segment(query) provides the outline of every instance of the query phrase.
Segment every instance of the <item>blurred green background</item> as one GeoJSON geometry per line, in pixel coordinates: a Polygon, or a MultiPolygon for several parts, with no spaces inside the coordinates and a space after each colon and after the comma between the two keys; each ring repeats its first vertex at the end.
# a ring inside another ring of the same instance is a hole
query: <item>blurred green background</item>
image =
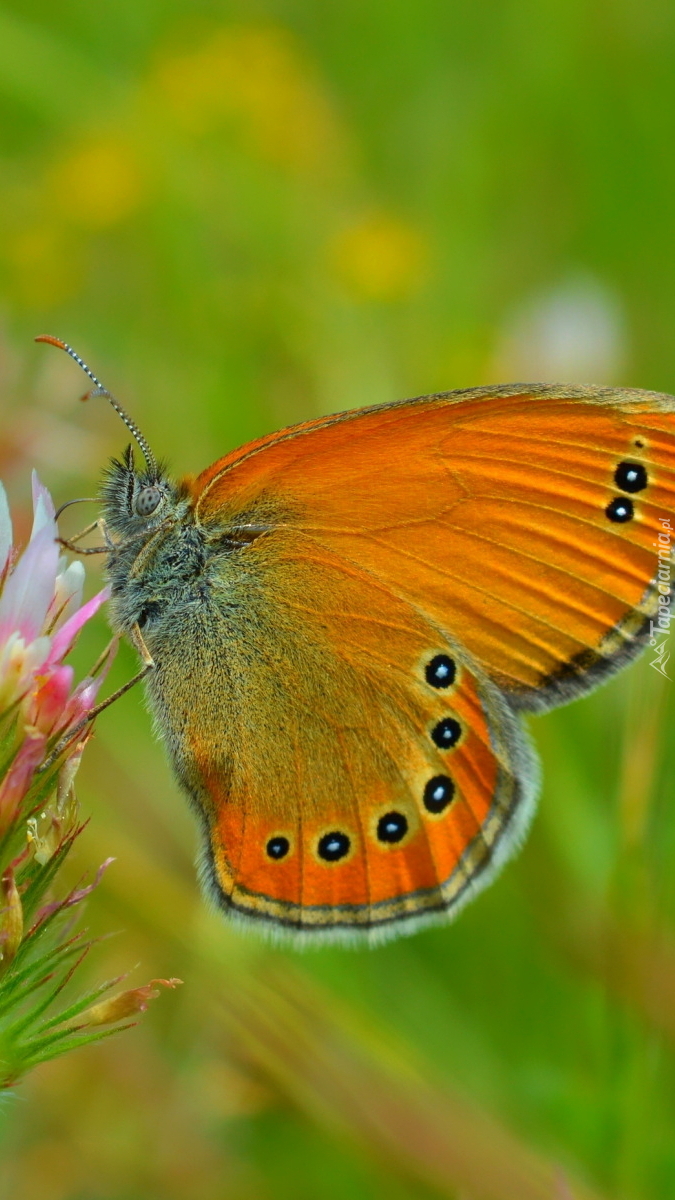
{"type": "MultiPolygon", "coordinates": [[[[31,341],[41,331],[67,338],[133,413],[155,448],[180,473],[197,471],[238,443],[284,424],[330,411],[498,379],[555,378],[675,389],[675,9],[669,0],[321,0],[105,0],[5,0],[0,9],[0,471],[27,520],[29,467],[36,466],[58,502],[94,491],[105,457],[125,446],[124,432],[104,404],[77,405],[85,380],[67,357],[31,341]]],[[[94,980],[132,968],[131,983],[177,974],[186,985],[155,1004],[135,1031],[37,1071],[0,1110],[0,1195],[19,1200],[402,1200],[440,1196],[463,1200],[664,1200],[675,1193],[675,865],[673,688],[643,662],[584,702],[531,723],[545,765],[541,810],[523,853],[456,923],[371,951],[326,950],[299,955],[238,935],[201,902],[194,876],[195,828],[152,734],[139,691],[130,693],[101,719],[78,780],[82,809],[92,819],[79,847],[78,872],[90,872],[109,854],[117,858],[89,905],[89,923],[104,939],[87,968],[94,980]]],[[[78,647],[83,670],[107,636],[103,620],[78,647]]],[[[134,671],[134,655],[123,648],[114,667],[114,684],[134,671]]],[[[71,510],[64,527],[74,531],[84,510],[71,510]]]]}

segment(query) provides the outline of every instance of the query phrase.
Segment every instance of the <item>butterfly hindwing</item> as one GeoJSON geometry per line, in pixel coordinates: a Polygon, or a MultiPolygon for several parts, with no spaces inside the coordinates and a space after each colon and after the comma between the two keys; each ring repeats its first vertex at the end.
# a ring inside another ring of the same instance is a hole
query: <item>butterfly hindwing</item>
{"type": "MultiPolygon", "coordinates": [[[[208,660],[196,667],[210,679],[209,724],[201,707],[197,718],[187,689],[180,709],[164,707],[162,724],[180,728],[190,754],[176,766],[205,817],[207,847],[203,874],[224,905],[235,914],[302,932],[348,938],[351,932],[377,938],[453,910],[483,884],[520,840],[533,806],[536,773],[518,721],[496,689],[426,615],[329,551],[308,552],[306,537],[289,532],[283,539],[262,537],[223,557],[216,574],[229,605],[219,612],[217,597],[203,641],[209,641],[208,660]],[[218,674],[212,663],[227,664],[218,674]]],[[[177,695],[164,678],[161,695],[177,695]]],[[[164,671],[173,669],[165,653],[164,671]]]]}

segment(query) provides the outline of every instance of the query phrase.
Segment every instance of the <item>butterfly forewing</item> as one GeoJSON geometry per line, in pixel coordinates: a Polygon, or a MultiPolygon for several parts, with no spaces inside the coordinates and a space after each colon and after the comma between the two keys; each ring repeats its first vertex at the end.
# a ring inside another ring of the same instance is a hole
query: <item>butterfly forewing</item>
{"type": "Polygon", "coordinates": [[[289,527],[304,533],[310,548],[330,550],[424,612],[461,644],[492,680],[521,707],[545,707],[576,695],[639,649],[658,606],[656,538],[675,508],[675,416],[672,398],[650,393],[595,389],[516,386],[427,398],[317,421],[302,431],[282,433],[217,464],[196,481],[197,513],[205,523],[256,505],[263,493],[280,501],[278,537],[289,527]]]}

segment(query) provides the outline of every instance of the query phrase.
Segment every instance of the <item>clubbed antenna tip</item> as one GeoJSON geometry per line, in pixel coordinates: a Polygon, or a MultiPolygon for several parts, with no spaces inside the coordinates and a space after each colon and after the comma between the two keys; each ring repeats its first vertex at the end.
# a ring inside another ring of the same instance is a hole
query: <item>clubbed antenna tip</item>
{"type": "Polygon", "coordinates": [[[150,474],[156,479],[158,475],[157,463],[147,441],[136,424],[128,415],[113,395],[105,388],[83,360],[68,343],[52,335],[40,335],[35,338],[36,342],[52,345],[65,351],[80,367],[96,386],[82,398],[87,399],[99,396],[105,397],[110,403],[132,434],[142,451],[150,474]]]}

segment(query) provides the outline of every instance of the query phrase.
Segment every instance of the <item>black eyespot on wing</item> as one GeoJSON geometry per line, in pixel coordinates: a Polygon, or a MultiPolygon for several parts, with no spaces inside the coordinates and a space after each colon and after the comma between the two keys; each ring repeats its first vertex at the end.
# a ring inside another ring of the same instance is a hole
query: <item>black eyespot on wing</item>
{"type": "Polygon", "coordinates": [[[635,493],[646,488],[648,481],[647,471],[642,463],[637,463],[625,461],[618,465],[615,471],[614,478],[618,487],[624,491],[631,493],[635,493]]]}
{"type": "Polygon", "coordinates": [[[634,515],[634,506],[630,499],[622,497],[617,497],[607,505],[605,512],[608,518],[615,523],[625,523],[631,520],[634,515]]]}
{"type": "Polygon", "coordinates": [[[459,740],[462,731],[460,723],[454,718],[450,717],[443,719],[435,725],[431,733],[432,739],[437,746],[442,749],[449,749],[456,745],[459,740]]]}
{"type": "Polygon", "coordinates": [[[425,669],[425,674],[427,682],[431,687],[442,689],[450,687],[454,682],[456,675],[456,668],[455,663],[452,658],[445,654],[439,654],[430,660],[425,669]]]}
{"type": "Polygon", "coordinates": [[[317,852],[321,858],[328,862],[334,862],[343,858],[349,851],[351,843],[349,837],[344,833],[340,831],[332,831],[323,835],[319,840],[317,848],[317,852]]]}
{"type": "Polygon", "coordinates": [[[390,843],[396,843],[402,840],[408,830],[408,821],[404,814],[393,811],[382,816],[379,820],[377,826],[377,837],[381,842],[390,843]]]}
{"type": "Polygon", "coordinates": [[[278,835],[269,839],[266,845],[266,851],[268,856],[275,860],[283,859],[288,853],[290,849],[290,844],[289,839],[282,835],[278,835]]]}
{"type": "Polygon", "coordinates": [[[425,786],[423,797],[424,806],[430,813],[437,814],[445,810],[451,802],[455,793],[455,784],[448,776],[439,775],[429,780],[425,786]]]}

